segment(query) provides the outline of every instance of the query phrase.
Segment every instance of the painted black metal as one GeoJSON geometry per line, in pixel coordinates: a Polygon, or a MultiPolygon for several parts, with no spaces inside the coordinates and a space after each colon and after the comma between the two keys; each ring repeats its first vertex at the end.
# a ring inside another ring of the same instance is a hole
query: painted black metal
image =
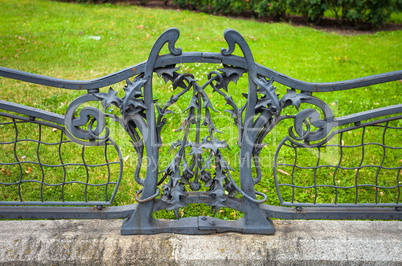
{"type": "Polygon", "coordinates": [[[330,107],[311,93],[345,90],[373,85],[402,79],[402,71],[398,71],[345,81],[326,83],[311,83],[297,80],[255,63],[249,46],[239,33],[230,29],[225,31],[224,36],[229,48],[222,48],[221,53],[185,52],[174,46],[180,34],[175,27],[163,33],[154,44],[147,61],[98,79],[87,81],[75,81],[53,78],[0,67],[0,76],[48,86],[74,90],[87,90],[87,94],[80,96],[69,105],[64,116],[35,108],[0,100],[1,116],[9,119],[0,126],[13,126],[14,141],[0,142],[0,145],[13,145],[15,162],[0,162],[0,166],[19,166],[19,180],[11,182],[0,181],[0,186],[16,187],[20,201],[0,200],[0,205],[43,205],[39,206],[0,206],[0,218],[101,219],[125,218],[121,234],[150,234],[168,232],[190,234],[207,234],[230,231],[234,232],[260,234],[272,234],[276,231],[270,218],[301,219],[402,219],[400,195],[401,186],[400,177],[402,166],[389,167],[383,165],[386,150],[402,150],[385,142],[386,130],[400,130],[400,127],[389,125],[394,121],[401,120],[402,104],[367,111],[342,117],[335,117],[330,107]],[[123,161],[120,150],[111,137],[105,120],[109,118],[118,122],[131,139],[138,158],[134,178],[137,183],[143,187],[134,196],[139,204],[117,207],[103,207],[111,204],[118,190],[122,175],[123,161]],[[273,170],[277,192],[281,205],[290,207],[281,207],[262,204],[269,197],[253,188],[263,178],[259,160],[264,139],[273,128],[285,119],[292,119],[295,125],[289,129],[289,135],[282,140],[275,155],[273,170]],[[215,126],[211,114],[215,110],[206,91],[207,87],[220,95],[232,109],[228,110],[237,128],[240,151],[240,186],[236,184],[231,173],[232,169],[225,159],[222,150],[230,146],[223,140],[219,140],[216,134],[220,132],[215,126]],[[381,143],[366,142],[363,134],[361,144],[352,146],[363,149],[368,145],[375,145],[384,150],[381,165],[363,164],[364,154],[359,166],[346,168],[341,165],[343,149],[353,147],[342,144],[342,133],[376,126],[383,129],[381,143]],[[159,149],[162,145],[161,131],[166,122],[165,115],[172,112],[168,109],[185,94],[193,94],[186,111],[188,115],[180,129],[184,131],[184,137],[171,145],[176,154],[167,168],[159,172],[159,149]],[[204,216],[179,219],[175,221],[153,219],[152,213],[162,210],[173,210],[177,218],[179,209],[194,203],[203,203],[211,206],[215,214],[224,206],[244,213],[243,218],[235,221],[226,221],[204,216]],[[284,146],[293,150],[296,158],[298,149],[321,149],[332,146],[341,150],[338,164],[320,165],[320,155],[315,166],[299,166],[296,159],[293,163],[278,163],[278,154],[284,146]],[[210,72],[206,83],[200,85],[192,74],[179,72],[177,65],[185,63],[207,63],[222,64],[224,68],[210,72]],[[335,194],[335,202],[325,203],[311,202],[299,202],[295,200],[296,189],[313,189],[316,195],[321,186],[333,189],[335,194]],[[154,100],[152,80],[154,72],[180,92],[161,105],[154,100]],[[244,73],[248,73],[247,103],[239,107],[228,93],[228,83],[237,81],[244,73]],[[72,141],[82,146],[82,163],[64,163],[61,153],[61,146],[72,141]],[[105,163],[93,165],[86,163],[85,150],[87,146],[105,147],[105,163]],[[41,161],[41,145],[58,145],[59,164],[52,166],[41,161]],[[20,142],[36,142],[36,161],[20,161],[17,147],[20,142]],[[63,188],[73,183],[85,186],[83,201],[69,201],[65,199],[63,188]],[[356,170],[356,183],[352,186],[341,186],[336,183],[335,174],[342,169],[356,170]],[[39,201],[25,201],[20,187],[26,183],[41,185],[39,201]],[[38,125],[39,137],[30,139],[18,139],[19,126],[25,123],[38,125]],[[316,172],[323,167],[334,167],[333,184],[322,185],[316,183],[316,172]],[[106,183],[90,183],[89,172],[90,167],[107,167],[108,177],[106,183]],[[41,180],[23,180],[22,166],[26,164],[39,165],[42,175],[41,180]],[[357,184],[359,171],[368,167],[378,169],[374,184],[357,184]],[[83,166],[86,172],[86,181],[66,181],[68,166],[83,166]],[[296,178],[295,169],[308,169],[314,172],[311,184],[302,186],[294,183],[296,178]],[[379,185],[379,172],[384,169],[397,171],[394,186],[379,185]],[[63,168],[62,182],[46,183],[45,167],[63,168]],[[375,203],[359,202],[358,190],[362,186],[375,188],[375,203]],[[92,186],[105,186],[105,201],[89,201],[87,189],[92,186]],[[52,143],[42,141],[41,132],[44,127],[50,127],[60,132],[60,141],[52,143]],[[378,202],[378,189],[398,189],[398,195],[394,202],[378,202]],[[43,186],[61,187],[61,201],[47,201],[43,191],[43,186]],[[105,94],[98,89],[123,81],[127,83],[124,97],[120,98],[112,88],[105,94]],[[355,202],[347,203],[337,201],[338,193],[344,189],[356,189],[355,202]],[[314,109],[310,108],[301,110],[297,115],[280,115],[287,106],[294,106],[298,109],[303,103],[315,106],[324,116],[314,109]],[[94,107],[84,106],[91,102],[100,102],[105,110],[113,105],[119,109],[120,116],[108,114],[94,107]],[[277,172],[281,166],[292,167],[291,183],[282,181],[277,172]],[[291,88],[280,99],[273,86],[275,82],[291,88]],[[119,160],[110,163],[107,156],[107,146],[115,147],[119,160]],[[114,163],[121,167],[117,181],[111,181],[111,167],[114,163]],[[284,187],[292,190],[291,201],[285,201],[281,191],[284,187]],[[146,154],[146,178],[139,177],[145,150],[146,154]],[[96,207],[55,207],[49,205],[91,205],[96,207]],[[195,124],[195,139],[190,141],[189,128],[195,124]],[[171,54],[158,55],[166,43],[171,54]],[[232,55],[237,44],[244,57],[232,55]],[[202,183],[209,191],[186,192],[186,188],[197,191],[201,189],[202,183]],[[341,135],[339,144],[329,144],[330,140],[341,135]],[[107,190],[109,185],[114,185],[114,191],[110,198],[107,190]],[[201,153],[208,154],[208,159],[202,158],[201,153]],[[256,173],[255,177],[252,170],[253,162],[256,173]]]}
{"type": "MultiPolygon", "coordinates": [[[[32,207],[0,206],[0,219],[120,219],[130,217],[137,207],[137,203],[132,205],[105,207],[99,210],[95,207],[32,207]]],[[[273,206],[264,204],[260,206],[266,218],[291,219],[372,219],[395,220],[402,220],[402,211],[398,211],[393,208],[351,208],[339,207],[335,208],[331,207],[309,207],[301,208],[299,212],[296,208],[273,206]]],[[[207,203],[211,200],[211,196],[203,195],[195,192],[191,192],[184,200],[185,204],[200,203],[207,203]]],[[[234,199],[227,197],[228,207],[235,210],[244,211],[241,200],[237,198],[234,199]]],[[[154,207],[153,212],[165,209],[168,205],[161,200],[157,199],[154,207]]]]}
{"type": "MultiPolygon", "coordinates": [[[[145,62],[129,67],[112,74],[94,80],[84,81],[74,81],[49,77],[22,71],[0,67],[0,76],[33,83],[54,87],[76,90],[83,90],[96,89],[109,86],[144,72],[146,63],[145,62]]],[[[344,90],[368,86],[402,79],[402,70],[391,72],[360,78],[337,82],[317,83],[307,82],[295,79],[256,63],[257,74],[269,77],[274,77],[275,81],[291,88],[297,88],[304,91],[320,92],[344,90]]],[[[233,55],[227,56],[218,53],[184,52],[179,57],[170,55],[163,55],[157,58],[155,68],[184,63],[208,63],[232,65],[237,66],[242,68],[246,68],[245,58],[233,55]]]]}

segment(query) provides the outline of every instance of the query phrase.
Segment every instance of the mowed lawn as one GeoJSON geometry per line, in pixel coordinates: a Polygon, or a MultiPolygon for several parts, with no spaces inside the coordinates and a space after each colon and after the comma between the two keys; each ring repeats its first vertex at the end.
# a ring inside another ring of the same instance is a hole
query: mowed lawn
{"type": "MultiPolygon", "coordinates": [[[[235,19],[185,11],[161,10],[125,5],[94,5],[63,3],[52,1],[0,0],[0,66],[58,78],[74,80],[86,80],[98,78],[146,60],[155,41],[162,32],[171,27],[179,28],[181,34],[177,44],[184,51],[219,52],[222,47],[228,48],[223,36],[224,29],[231,28],[241,33],[249,44],[256,62],[294,78],[310,82],[331,82],[363,77],[402,69],[402,31],[341,35],[337,33],[317,30],[306,27],[295,27],[285,23],[264,23],[251,20],[235,19]]],[[[402,80],[353,90],[313,94],[328,103],[336,117],[401,103],[402,80]]],[[[70,102],[86,92],[65,90],[0,78],[1,99],[50,111],[64,115],[70,102]]],[[[133,204],[135,192],[141,187],[133,179],[137,157],[121,130],[115,129],[116,138],[122,150],[125,161],[123,178],[113,205],[133,204]]],[[[268,204],[279,204],[273,180],[272,159],[277,144],[287,133],[288,125],[284,125],[267,138],[268,145],[264,153],[263,179],[255,188],[268,194],[268,204]]],[[[224,130],[221,139],[225,139],[231,148],[225,154],[236,170],[239,150],[236,144],[236,130],[229,119],[218,119],[217,127],[224,130]]],[[[186,116],[178,113],[168,118],[171,123],[165,128],[161,155],[167,153],[171,142],[180,138],[180,134],[172,133],[172,129],[177,128],[186,116]]],[[[207,73],[223,66],[217,65],[184,64],[179,71],[193,73],[198,80],[205,82],[207,73]]],[[[175,92],[170,85],[155,78],[155,97],[164,103],[175,92]]],[[[229,93],[234,98],[243,101],[241,94],[247,92],[247,78],[242,77],[236,85],[231,83],[229,93]]],[[[181,215],[205,214],[209,209],[198,205],[185,210],[181,215]]],[[[238,217],[240,213],[224,209],[218,216],[230,219],[238,217]]],[[[383,191],[384,201],[395,202],[395,191],[383,191]]],[[[16,197],[11,190],[2,190],[0,184],[0,199],[16,197]]],[[[166,167],[172,154],[161,156],[160,171],[166,167]]],[[[401,152],[395,152],[391,160],[399,167],[402,159],[401,152]]],[[[217,97],[214,103],[223,114],[225,101],[217,97]]],[[[124,97],[123,82],[113,86],[120,97],[124,97]]],[[[398,130],[392,137],[400,147],[402,137],[398,130]]],[[[1,166],[0,180],[8,171],[19,176],[5,166],[1,166]]],[[[285,95],[287,88],[276,83],[278,94],[285,95]]],[[[186,108],[186,103],[177,103],[177,110],[186,108]]],[[[289,114],[297,114],[296,108],[288,107],[289,114]]],[[[394,182],[396,178],[393,172],[386,176],[394,182]]],[[[81,156],[72,150],[67,156],[81,156]]],[[[13,132],[0,131],[4,136],[13,132]]],[[[375,157],[382,158],[381,154],[374,152],[375,157]]],[[[242,55],[238,48],[234,54],[242,55]]],[[[4,160],[0,149],[0,162],[4,160]]],[[[321,200],[331,202],[329,197],[321,200]]],[[[36,174],[28,170],[27,175],[36,174]]],[[[37,200],[37,193],[31,196],[37,200]]],[[[142,178],[146,174],[143,167],[142,178]]],[[[312,197],[310,192],[304,197],[312,197]]],[[[60,178],[55,174],[52,179],[60,178]]],[[[106,92],[109,88],[100,88],[106,92]]],[[[354,203],[354,195],[350,197],[354,203]]]]}

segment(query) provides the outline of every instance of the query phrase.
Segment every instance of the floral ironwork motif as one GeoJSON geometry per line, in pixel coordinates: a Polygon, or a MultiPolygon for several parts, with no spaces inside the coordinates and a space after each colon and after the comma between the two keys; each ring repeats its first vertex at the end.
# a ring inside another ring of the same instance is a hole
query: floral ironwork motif
{"type": "MultiPolygon", "coordinates": [[[[343,90],[402,79],[402,70],[347,82],[316,84],[298,81],[256,64],[248,44],[238,32],[229,29],[223,34],[229,48],[222,48],[221,53],[185,53],[174,45],[179,37],[179,30],[172,28],[163,33],[155,43],[146,62],[106,77],[88,83],[67,82],[2,68],[0,75],[36,83],[78,90],[84,89],[88,92],[74,100],[69,106],[64,117],[40,110],[29,109],[0,100],[0,109],[31,116],[29,119],[8,114],[3,116],[11,117],[15,126],[15,118],[31,123],[37,118],[55,123],[71,140],[84,146],[114,146],[119,156],[122,172],[122,159],[116,143],[110,138],[110,131],[106,126],[106,118],[118,122],[127,133],[138,158],[133,179],[143,187],[134,195],[138,203],[128,211],[117,210],[101,215],[126,218],[122,228],[122,234],[135,234],[168,232],[200,234],[231,231],[247,233],[273,234],[275,230],[270,217],[284,218],[367,217],[378,217],[378,211],[349,213],[345,216],[326,209],[321,212],[303,213],[290,209],[260,204],[267,200],[268,196],[253,189],[262,179],[260,157],[266,136],[283,120],[292,119],[294,124],[288,130],[288,135],[279,144],[274,158],[273,173],[279,199],[285,205],[298,207],[311,205],[293,202],[295,188],[301,187],[294,184],[294,173],[291,174],[291,183],[280,183],[276,174],[278,153],[282,146],[289,146],[297,153],[298,148],[317,148],[319,152],[333,136],[351,130],[368,127],[384,128],[383,143],[374,143],[384,149],[402,149],[385,145],[385,130],[401,128],[389,126],[390,121],[401,119],[397,114],[402,112],[401,104],[337,118],[326,103],[312,95],[315,91],[343,90]],[[238,136],[236,144],[240,149],[239,186],[230,174],[235,170],[228,163],[223,151],[230,148],[227,142],[219,136],[220,132],[214,122],[215,109],[206,90],[210,90],[224,99],[229,108],[227,112],[237,129],[238,136]],[[191,96],[184,110],[186,117],[176,131],[182,131],[183,137],[171,143],[169,152],[173,153],[173,159],[165,166],[159,165],[159,150],[162,146],[162,131],[167,122],[166,116],[173,113],[172,105],[185,99],[184,95],[191,96]],[[236,221],[224,221],[211,217],[196,217],[179,219],[179,209],[193,203],[204,203],[212,207],[214,216],[223,206],[244,212],[244,217],[236,221]],[[183,62],[189,63],[200,62],[221,63],[222,67],[207,74],[207,81],[201,85],[191,73],[182,73],[179,65],[183,62]],[[172,86],[175,93],[164,104],[153,97],[152,77],[154,73],[172,86]],[[247,99],[244,105],[238,106],[229,92],[229,84],[236,83],[241,78],[248,78],[248,91],[242,95],[247,99]],[[152,219],[152,213],[163,209],[173,211],[178,220],[174,221],[152,219]],[[123,97],[119,97],[117,91],[110,87],[107,93],[99,92],[99,88],[107,87],[122,80],[126,81],[123,97]],[[283,202],[280,190],[281,186],[292,188],[292,202],[283,202]],[[287,93],[281,97],[275,87],[276,83],[288,86],[287,93]],[[299,111],[296,115],[287,115],[283,110],[292,105],[299,111]],[[99,102],[105,111],[83,105],[91,102],[99,102]],[[140,174],[144,158],[146,152],[146,175],[143,179],[140,174]],[[107,113],[111,106],[117,107],[120,114],[116,115],[107,113]],[[171,54],[159,55],[162,48],[166,43],[171,54]],[[391,115],[395,116],[362,124],[366,120],[391,115]],[[241,49],[243,57],[233,55],[236,45],[241,49]],[[350,128],[334,131],[336,127],[353,124],[350,128]],[[316,107],[299,110],[305,104],[316,107]],[[190,134],[190,129],[195,129],[195,134],[190,134]]],[[[376,184],[368,184],[376,188],[394,188],[400,190],[400,185],[385,187],[377,184],[379,169],[389,169],[382,164],[377,166],[376,184]]],[[[356,196],[355,207],[379,207],[376,194],[376,204],[359,203],[356,196]]],[[[387,203],[380,206],[401,208],[399,196],[395,203],[387,203]]],[[[318,158],[317,166],[311,167],[314,171],[314,185],[302,187],[316,189],[315,173],[320,166],[318,158]]],[[[392,212],[383,211],[386,217],[400,217],[392,212]]],[[[354,168],[358,173],[362,168],[371,166],[361,164],[354,168]]],[[[336,190],[345,188],[337,185],[324,185],[336,190]]],[[[398,171],[397,182],[402,167],[389,168],[398,171]]],[[[50,122],[34,122],[50,127],[50,122]]],[[[341,165],[328,165],[335,168],[334,175],[341,165]]],[[[296,161],[292,164],[281,164],[297,168],[296,161]]],[[[118,182],[107,182],[106,185],[120,183],[121,172],[118,182]]],[[[113,164],[108,161],[105,148],[106,165],[113,164]]],[[[360,185],[356,183],[354,187],[358,190],[360,185]]],[[[365,146],[364,135],[361,146],[365,146]]],[[[342,144],[336,146],[342,150],[342,144]]]]}

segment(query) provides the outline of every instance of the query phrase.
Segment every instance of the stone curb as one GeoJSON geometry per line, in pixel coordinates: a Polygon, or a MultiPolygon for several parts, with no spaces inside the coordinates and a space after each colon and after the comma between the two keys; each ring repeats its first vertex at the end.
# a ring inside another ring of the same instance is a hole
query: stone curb
{"type": "Polygon", "coordinates": [[[0,221],[0,264],[28,265],[49,264],[61,265],[74,264],[108,265],[112,264],[121,265],[131,264],[140,265],[300,265],[354,265],[359,264],[388,265],[402,265],[402,221],[289,221],[279,220],[275,221],[276,234],[272,236],[252,235],[243,235],[234,233],[200,236],[168,234],[131,236],[120,236],[121,220],[34,220],[32,221],[0,221]]]}

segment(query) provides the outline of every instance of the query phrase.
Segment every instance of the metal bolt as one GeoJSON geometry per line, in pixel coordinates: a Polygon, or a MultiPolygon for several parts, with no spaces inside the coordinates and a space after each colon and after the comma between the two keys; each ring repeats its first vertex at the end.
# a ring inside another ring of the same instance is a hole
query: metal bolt
{"type": "Polygon", "coordinates": [[[297,211],[302,211],[302,207],[298,206],[296,208],[297,211]]]}
{"type": "Polygon", "coordinates": [[[207,217],[203,216],[202,215],[201,220],[207,220],[207,217]]]}
{"type": "Polygon", "coordinates": [[[395,207],[395,210],[398,211],[402,211],[402,207],[395,207]]]}
{"type": "Polygon", "coordinates": [[[95,207],[99,210],[102,210],[103,206],[102,208],[102,205],[97,205],[97,207],[95,207]]]}
{"type": "Polygon", "coordinates": [[[214,221],[210,221],[209,223],[212,227],[213,225],[214,227],[215,223],[214,221]]]}

